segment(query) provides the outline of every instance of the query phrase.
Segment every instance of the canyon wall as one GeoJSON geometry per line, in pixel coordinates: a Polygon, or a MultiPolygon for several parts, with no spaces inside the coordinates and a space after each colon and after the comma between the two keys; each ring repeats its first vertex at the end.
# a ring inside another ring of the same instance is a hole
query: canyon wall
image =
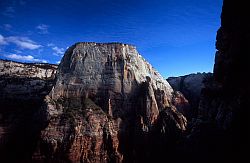
{"type": "Polygon", "coordinates": [[[187,100],[189,105],[190,105],[189,108],[185,108],[187,113],[184,114],[191,122],[192,118],[196,118],[198,113],[198,110],[200,99],[202,89],[205,88],[205,83],[209,82],[209,79],[210,81],[212,77],[212,73],[197,73],[195,74],[191,74],[183,76],[177,77],[169,77],[167,80],[173,89],[182,93],[187,100]]]}

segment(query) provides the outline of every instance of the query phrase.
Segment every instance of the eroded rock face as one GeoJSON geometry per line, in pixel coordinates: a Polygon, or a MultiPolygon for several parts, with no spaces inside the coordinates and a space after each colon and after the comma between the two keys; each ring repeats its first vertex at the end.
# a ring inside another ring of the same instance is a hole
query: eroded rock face
{"type": "MultiPolygon", "coordinates": [[[[196,74],[191,74],[183,76],[177,77],[169,77],[167,80],[171,86],[175,91],[177,91],[181,92],[188,101],[189,105],[190,103],[190,107],[189,109],[185,109],[187,113],[185,114],[189,119],[194,118],[196,118],[198,113],[198,108],[200,100],[201,92],[204,87],[205,89],[205,85],[204,82],[205,82],[211,78],[212,78],[212,73],[198,73],[196,74]]],[[[183,111],[183,107],[181,110],[183,111]]]]}
{"type": "Polygon", "coordinates": [[[48,113],[47,118],[49,121],[49,123],[45,130],[43,130],[41,134],[42,140],[40,143],[42,149],[40,149],[33,156],[33,160],[40,161],[42,160],[46,162],[49,161],[53,162],[54,161],[58,162],[62,161],[69,162],[67,161],[76,162],[119,162],[122,158],[118,151],[118,146],[119,144],[117,135],[118,130],[118,126],[114,124],[110,117],[98,106],[90,99],[61,99],[60,104],[58,100],[56,105],[49,97],[47,97],[46,101],[48,105],[48,113]],[[76,103],[79,100],[80,103],[76,103]]]}
{"type": "Polygon", "coordinates": [[[189,120],[193,117],[193,110],[195,110],[191,107],[189,102],[185,97],[180,91],[174,91],[172,101],[173,105],[177,108],[177,110],[181,113],[189,120]]]}
{"type": "Polygon", "coordinates": [[[0,60],[0,162],[19,162],[24,161],[31,160],[31,156],[39,136],[39,133],[41,129],[43,124],[42,119],[42,115],[37,115],[43,102],[44,97],[49,93],[54,83],[57,66],[48,64],[31,64],[19,63],[11,61],[0,60]]]}
{"type": "Polygon", "coordinates": [[[0,60],[0,98],[1,102],[10,102],[10,100],[37,100],[42,100],[44,96],[48,94],[54,83],[55,75],[56,75],[57,65],[48,64],[30,63],[19,63],[17,62],[0,60]]]}
{"type": "Polygon", "coordinates": [[[39,78],[42,79],[50,79],[55,77],[57,66],[58,65],[39,63],[23,63],[12,61],[4,60],[0,60],[0,74],[1,76],[20,77],[39,78]]]}
{"type": "Polygon", "coordinates": [[[159,115],[165,112],[169,120],[165,121],[164,126],[165,133],[169,133],[168,127],[181,132],[185,130],[186,124],[186,120],[184,116],[178,112],[172,103],[173,91],[169,85],[150,64],[143,59],[133,46],[117,43],[102,44],[100,43],[77,43],[67,50],[60,64],[56,83],[46,100],[44,109],[47,114],[48,126],[42,132],[41,144],[45,148],[40,148],[42,156],[49,160],[96,162],[121,162],[142,161],[150,157],[149,147],[143,148],[143,143],[148,144],[146,140],[153,140],[157,132],[156,128],[162,125],[159,121],[163,121],[159,115]]]}

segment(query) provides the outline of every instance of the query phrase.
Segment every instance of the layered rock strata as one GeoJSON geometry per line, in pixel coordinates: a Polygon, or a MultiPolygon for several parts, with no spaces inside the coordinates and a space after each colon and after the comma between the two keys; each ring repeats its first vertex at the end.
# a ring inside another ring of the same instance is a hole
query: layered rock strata
{"type": "Polygon", "coordinates": [[[171,135],[167,141],[170,142],[174,137],[175,133],[184,131],[186,126],[186,120],[184,116],[178,112],[172,103],[173,91],[170,86],[148,62],[146,62],[133,46],[117,43],[102,44],[100,43],[77,43],[67,50],[59,66],[56,83],[49,95],[46,97],[44,110],[47,114],[48,125],[42,132],[41,140],[40,157],[44,157],[49,160],[64,161],[66,160],[76,162],[129,162],[134,161],[139,162],[151,157],[150,147],[157,143],[150,144],[148,141],[153,141],[157,142],[157,136],[163,133],[171,135]],[[159,122],[164,120],[164,124],[159,122]]]}
{"type": "Polygon", "coordinates": [[[43,100],[44,95],[47,95],[54,83],[53,82],[55,78],[57,67],[57,65],[48,64],[34,63],[21,63],[10,61],[0,60],[0,98],[1,102],[8,101],[13,99],[20,100],[18,99],[27,100],[39,100],[37,99],[43,100]]]}
{"type": "MultiPolygon", "coordinates": [[[[212,73],[199,73],[195,74],[191,74],[183,76],[177,77],[169,77],[167,80],[171,86],[175,91],[177,91],[181,92],[188,101],[188,103],[190,106],[190,107],[185,109],[186,111],[185,115],[191,121],[192,118],[196,118],[198,113],[198,110],[200,99],[202,89],[205,88],[205,83],[212,78],[212,73]]],[[[183,113],[183,108],[182,111],[183,113]]]]}

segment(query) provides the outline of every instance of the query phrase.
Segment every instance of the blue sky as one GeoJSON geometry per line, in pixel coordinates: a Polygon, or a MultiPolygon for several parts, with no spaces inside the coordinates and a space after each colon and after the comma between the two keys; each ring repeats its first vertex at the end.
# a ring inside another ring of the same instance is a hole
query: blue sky
{"type": "Polygon", "coordinates": [[[220,25],[220,16],[222,4],[222,0],[66,0],[0,0],[0,58],[26,62],[42,62],[55,63],[59,62],[66,49],[76,42],[121,42],[135,45],[141,54],[165,77],[183,75],[198,72],[211,72],[213,68],[216,32],[220,25]]]}

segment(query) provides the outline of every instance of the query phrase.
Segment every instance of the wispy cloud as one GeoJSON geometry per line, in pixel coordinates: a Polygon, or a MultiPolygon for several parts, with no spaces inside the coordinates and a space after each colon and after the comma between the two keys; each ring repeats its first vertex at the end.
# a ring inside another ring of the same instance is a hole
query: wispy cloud
{"type": "Polygon", "coordinates": [[[48,43],[47,45],[48,47],[52,47],[56,45],[52,43],[48,43]]]}
{"type": "Polygon", "coordinates": [[[12,36],[6,38],[7,41],[15,44],[21,48],[25,49],[29,49],[32,50],[37,49],[41,47],[42,47],[42,46],[33,41],[26,37],[12,36]]]}
{"type": "Polygon", "coordinates": [[[45,24],[38,24],[40,25],[36,26],[36,30],[37,29],[40,31],[37,33],[42,34],[48,34],[49,33],[48,30],[49,26],[45,24]]]}
{"type": "Polygon", "coordinates": [[[41,45],[40,45],[35,42],[27,37],[13,36],[7,37],[3,37],[5,36],[0,35],[0,45],[5,45],[11,43],[12,43],[23,49],[25,49],[34,50],[39,48],[43,46],[41,45]]]}
{"type": "Polygon", "coordinates": [[[56,46],[51,49],[55,52],[52,54],[57,55],[63,55],[64,53],[64,48],[59,48],[56,46]]]}
{"type": "Polygon", "coordinates": [[[57,61],[56,64],[60,64],[61,61],[57,61]]]}
{"type": "Polygon", "coordinates": [[[4,35],[3,37],[0,33],[0,45],[4,45],[8,44],[4,37],[4,35]]]}
{"type": "Polygon", "coordinates": [[[25,5],[26,3],[26,1],[24,0],[19,0],[19,4],[21,5],[25,5]]]}
{"type": "Polygon", "coordinates": [[[37,62],[47,63],[47,60],[34,58],[33,56],[29,55],[24,55],[10,54],[11,55],[7,55],[4,57],[11,59],[22,61],[37,62]]]}
{"type": "Polygon", "coordinates": [[[56,44],[50,43],[47,45],[49,48],[50,46],[53,51],[53,55],[60,56],[62,56],[64,53],[65,49],[64,48],[60,48],[56,46],[54,45],[56,44]]]}
{"type": "Polygon", "coordinates": [[[7,7],[2,11],[2,15],[6,16],[7,17],[14,17],[15,13],[15,10],[13,6],[9,6],[7,7]]]}
{"type": "Polygon", "coordinates": [[[23,53],[21,50],[14,49],[13,51],[18,54],[23,53]]]}
{"type": "Polygon", "coordinates": [[[8,24],[4,24],[0,27],[3,29],[7,31],[10,31],[12,29],[12,25],[8,24]]]}

